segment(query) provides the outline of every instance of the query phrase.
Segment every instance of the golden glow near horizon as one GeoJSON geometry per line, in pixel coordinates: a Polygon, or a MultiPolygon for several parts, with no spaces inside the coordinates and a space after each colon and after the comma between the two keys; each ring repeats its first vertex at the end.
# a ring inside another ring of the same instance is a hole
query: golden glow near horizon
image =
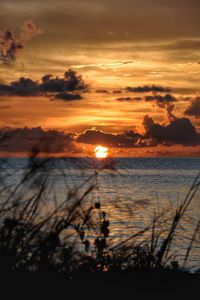
{"type": "MultiPolygon", "coordinates": [[[[61,142],[56,151],[68,152],[72,155],[85,155],[84,147],[94,154],[94,146],[110,144],[109,155],[122,156],[199,156],[200,142],[196,143],[195,132],[191,133],[194,138],[194,142],[190,140],[190,131],[194,126],[197,133],[200,134],[200,121],[199,100],[194,101],[199,95],[200,68],[199,3],[195,0],[171,1],[153,0],[149,1],[141,0],[103,0],[99,1],[79,0],[57,0],[53,10],[48,8],[52,0],[35,1],[19,0],[1,0],[0,21],[0,52],[5,54],[0,56],[0,128],[27,128],[32,129],[34,139],[35,128],[40,127],[44,130],[54,130],[69,133],[73,141],[70,145],[61,142]],[[146,139],[143,144],[133,137],[135,132],[145,137],[144,118],[147,114],[152,119],[158,129],[162,126],[168,140],[149,143],[146,139]],[[79,88],[71,92],[62,86],[65,72],[70,69],[80,75],[88,88],[83,91],[79,88]],[[13,42],[22,44],[20,49],[6,49],[13,42]],[[176,128],[172,126],[166,127],[174,118],[183,120],[175,124],[176,128]],[[13,35],[9,42],[3,32],[9,30],[13,35]],[[181,131],[183,126],[184,141],[178,136],[181,131]],[[147,88],[154,85],[158,89],[152,90],[147,88]],[[186,10],[188,22],[185,22],[186,10]],[[89,130],[95,127],[97,132],[89,130]],[[172,142],[174,148],[168,146],[172,142]],[[79,143],[76,139],[80,134],[79,143]],[[177,140],[173,140],[176,134],[177,140]]],[[[14,141],[15,146],[19,143],[14,141]]]]}
{"type": "Polygon", "coordinates": [[[107,158],[108,154],[108,149],[107,147],[99,146],[101,145],[97,146],[94,150],[96,158],[107,158]]]}

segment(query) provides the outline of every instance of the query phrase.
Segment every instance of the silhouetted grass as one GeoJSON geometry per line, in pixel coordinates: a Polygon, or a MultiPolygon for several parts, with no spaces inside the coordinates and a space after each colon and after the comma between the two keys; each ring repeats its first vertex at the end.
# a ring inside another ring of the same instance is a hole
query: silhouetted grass
{"type": "MultiPolygon", "coordinates": [[[[58,200],[53,182],[48,178],[58,161],[52,158],[45,159],[37,158],[38,150],[34,149],[30,156],[28,167],[24,171],[20,180],[14,187],[5,184],[3,177],[1,178],[0,225],[0,276],[2,281],[10,282],[19,284],[19,280],[29,280],[28,285],[35,283],[45,286],[45,282],[54,282],[55,286],[67,287],[65,292],[74,291],[78,285],[84,290],[87,280],[92,282],[98,288],[98,282],[103,282],[108,292],[109,284],[116,282],[130,288],[133,279],[142,290],[142,278],[152,283],[153,278],[159,280],[159,276],[170,281],[170,277],[179,278],[191,278],[185,267],[188,260],[195,240],[199,231],[199,220],[192,235],[189,239],[187,249],[182,264],[178,262],[172,248],[172,244],[182,219],[186,213],[200,185],[200,174],[198,174],[186,197],[179,206],[170,220],[165,216],[165,212],[155,215],[147,226],[126,239],[112,243],[110,237],[110,222],[98,196],[99,191],[98,176],[105,168],[109,168],[109,160],[101,164],[94,165],[94,170],[80,185],[73,188],[66,186],[64,199],[58,200]],[[93,191],[97,192],[96,196],[87,201],[93,191]],[[126,279],[126,284],[120,282],[126,279]]],[[[67,175],[60,165],[60,172],[65,180],[67,175]]],[[[112,161],[110,167],[115,173],[114,166],[112,161]]],[[[66,163],[66,159],[62,158],[62,165],[66,163]]],[[[72,159],[75,165],[78,160],[72,159]]]]}

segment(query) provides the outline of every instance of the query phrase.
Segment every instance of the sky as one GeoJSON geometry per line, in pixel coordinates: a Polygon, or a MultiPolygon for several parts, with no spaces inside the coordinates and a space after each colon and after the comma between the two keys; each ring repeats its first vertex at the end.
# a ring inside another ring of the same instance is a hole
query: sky
{"type": "Polygon", "coordinates": [[[200,156],[200,38],[199,34],[200,22],[200,11],[199,0],[70,0],[0,0],[0,141],[0,155],[22,155],[30,151],[36,145],[42,153],[60,155],[84,156],[93,155],[93,150],[96,145],[108,146],[111,156],[148,156],[152,157],[163,156],[200,156]]]}

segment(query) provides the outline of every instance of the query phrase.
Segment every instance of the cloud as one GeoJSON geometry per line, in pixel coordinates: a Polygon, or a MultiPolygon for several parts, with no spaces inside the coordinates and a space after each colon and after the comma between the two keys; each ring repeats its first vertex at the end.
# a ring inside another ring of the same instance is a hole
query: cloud
{"type": "Polygon", "coordinates": [[[99,89],[94,92],[98,93],[109,94],[110,92],[108,90],[104,89],[99,89]]]}
{"type": "Polygon", "coordinates": [[[0,31],[0,61],[2,61],[4,65],[11,66],[13,65],[17,57],[18,52],[24,48],[25,46],[25,42],[26,42],[31,39],[38,35],[42,34],[42,30],[33,23],[33,21],[29,20],[30,21],[25,21],[22,27],[21,33],[20,33],[19,37],[15,37],[17,36],[11,31],[10,30],[0,31]]]}
{"type": "Polygon", "coordinates": [[[38,35],[41,35],[43,33],[42,29],[35,24],[32,20],[28,20],[26,21],[25,21],[22,27],[22,30],[20,34],[20,37],[22,41],[27,41],[33,38],[38,35]]]}
{"type": "MultiPolygon", "coordinates": [[[[136,98],[128,97],[121,97],[116,99],[117,101],[126,102],[134,101],[135,99],[136,98]]],[[[142,98],[141,97],[141,99],[142,99],[142,98]]]]}
{"type": "Polygon", "coordinates": [[[160,108],[164,108],[165,104],[169,103],[173,103],[177,101],[177,100],[173,95],[169,94],[161,95],[155,93],[152,95],[146,95],[144,98],[140,97],[120,97],[115,100],[122,101],[132,101],[137,100],[135,101],[140,101],[144,100],[148,102],[153,101],[151,102],[155,101],[160,108]]]}
{"type": "Polygon", "coordinates": [[[63,77],[58,77],[58,76],[54,78],[51,74],[44,75],[42,78],[42,82],[39,86],[41,91],[44,92],[62,92],[69,91],[71,92],[79,90],[84,90],[88,87],[87,86],[83,80],[81,75],[80,75],[75,71],[71,69],[70,69],[65,72],[63,77]]]}
{"type": "Polygon", "coordinates": [[[187,108],[185,112],[185,114],[189,116],[193,116],[197,118],[199,118],[200,116],[200,97],[196,97],[187,108]]]}
{"type": "Polygon", "coordinates": [[[165,125],[160,125],[159,123],[155,123],[153,119],[147,115],[144,118],[143,124],[146,131],[145,135],[144,137],[150,139],[148,138],[155,140],[157,144],[162,144],[168,146],[174,145],[177,144],[185,146],[192,146],[200,144],[200,135],[196,130],[189,119],[187,118],[178,118],[171,120],[169,124],[165,125]]]}
{"type": "Polygon", "coordinates": [[[0,142],[3,138],[5,141],[4,143],[0,143],[0,151],[16,153],[20,153],[24,152],[29,153],[34,149],[37,148],[39,152],[44,153],[58,153],[69,152],[67,151],[73,152],[77,151],[76,147],[74,144],[74,140],[73,135],[54,130],[49,130],[45,131],[40,127],[33,128],[29,128],[25,127],[26,128],[17,128],[19,129],[11,128],[0,129],[0,142]]]}
{"type": "Polygon", "coordinates": [[[148,101],[156,101],[156,102],[161,104],[162,106],[162,103],[169,103],[176,102],[176,98],[172,95],[171,94],[167,94],[163,96],[161,95],[156,94],[152,95],[149,95],[145,96],[145,100],[148,101]]]}
{"type": "Polygon", "coordinates": [[[11,82],[10,85],[2,84],[0,84],[0,96],[22,96],[20,97],[27,96],[36,96],[40,94],[40,91],[38,83],[28,78],[21,77],[19,80],[11,82]]]}
{"type": "Polygon", "coordinates": [[[12,65],[16,59],[16,58],[18,51],[24,48],[24,45],[20,42],[16,40],[14,34],[10,31],[7,30],[3,32],[0,32],[0,61],[1,61],[6,65],[12,65]]]}
{"type": "Polygon", "coordinates": [[[145,41],[165,38],[172,40],[176,40],[179,38],[189,38],[199,36],[199,4],[198,0],[169,0],[166,2],[162,0],[152,0],[147,2],[146,0],[135,1],[127,0],[109,0],[93,1],[89,0],[69,1],[58,0],[55,7],[53,0],[28,0],[28,5],[26,0],[17,1],[17,6],[15,0],[1,0],[1,14],[11,21],[13,18],[13,23],[16,23],[20,15],[31,15],[39,21],[43,21],[48,36],[52,41],[52,33],[57,32],[58,37],[62,42],[65,38],[68,45],[73,39],[77,43],[82,43],[89,40],[99,46],[106,40],[110,47],[110,40],[119,41],[125,45],[127,40],[136,40],[141,39],[145,41]],[[112,35],[104,34],[110,32],[117,33],[112,35]],[[185,22],[185,16],[187,16],[187,22],[185,22]]]}
{"type": "Polygon", "coordinates": [[[143,85],[145,86],[131,87],[127,87],[124,89],[128,92],[142,93],[149,92],[170,92],[170,88],[156,85],[143,85]]]}
{"type": "Polygon", "coordinates": [[[96,145],[98,144],[110,147],[117,148],[130,148],[135,146],[139,138],[141,138],[141,135],[132,131],[128,132],[124,132],[117,134],[106,133],[102,131],[94,129],[89,129],[84,132],[78,136],[76,141],[79,143],[91,144],[96,145]]]}
{"type": "Polygon", "coordinates": [[[145,130],[143,134],[131,130],[115,134],[101,131],[95,128],[86,130],[82,133],[76,135],[55,130],[44,130],[40,127],[32,128],[6,128],[0,129],[0,141],[4,141],[0,145],[0,152],[9,153],[29,153],[34,149],[38,149],[39,153],[77,153],[81,151],[77,148],[77,144],[81,143],[91,145],[99,145],[107,146],[111,148],[142,148],[155,147],[159,145],[170,147],[174,145],[191,146],[195,146],[200,145],[200,132],[199,134],[188,118],[177,118],[171,121],[167,124],[160,124],[155,122],[152,118],[147,115],[144,117],[143,124],[145,130]]]}
{"type": "Polygon", "coordinates": [[[175,108],[174,102],[178,101],[177,100],[173,95],[169,94],[163,95],[165,96],[155,94],[153,95],[149,95],[145,96],[145,100],[148,101],[155,101],[157,106],[160,108],[162,108],[166,109],[167,115],[169,120],[172,120],[176,118],[174,114],[173,115],[174,106],[175,108]]]}
{"type": "Polygon", "coordinates": [[[40,95],[50,97],[54,96],[55,99],[59,99],[68,100],[75,100],[81,99],[81,96],[77,94],[70,94],[67,92],[73,92],[86,90],[87,86],[82,78],[82,76],[78,74],[74,71],[70,69],[63,74],[62,78],[57,76],[55,78],[50,74],[44,75],[40,81],[33,81],[32,79],[28,78],[21,77],[19,80],[11,82],[9,85],[3,84],[0,83],[0,96],[18,96],[22,97],[26,96],[38,96],[40,95]]]}
{"type": "Polygon", "coordinates": [[[77,100],[81,100],[82,98],[82,96],[81,95],[76,93],[77,94],[65,93],[60,93],[56,94],[56,95],[54,99],[58,99],[66,101],[77,100]]]}
{"type": "Polygon", "coordinates": [[[121,66],[122,66],[134,63],[133,61],[119,61],[117,62],[102,64],[103,63],[99,64],[84,64],[74,65],[72,66],[73,68],[89,70],[96,70],[101,69],[105,70],[110,69],[115,69],[121,66]]]}
{"type": "Polygon", "coordinates": [[[177,100],[173,95],[169,94],[169,93],[163,96],[155,93],[152,95],[146,95],[144,98],[140,97],[120,97],[115,100],[123,102],[139,101],[146,100],[144,101],[151,102],[149,101],[155,102],[158,107],[166,110],[167,114],[169,120],[174,119],[176,118],[173,113],[174,107],[175,107],[174,102],[178,101],[177,100]]]}
{"type": "Polygon", "coordinates": [[[111,92],[114,94],[118,94],[122,93],[122,90],[118,89],[114,90],[111,92]]]}
{"type": "Polygon", "coordinates": [[[200,145],[200,134],[196,130],[189,119],[185,118],[177,118],[169,120],[169,124],[161,124],[157,123],[150,117],[146,115],[143,121],[143,125],[145,130],[144,135],[134,131],[126,131],[116,134],[108,133],[95,129],[89,129],[78,135],[76,142],[95,145],[99,144],[105,146],[113,148],[131,148],[154,147],[159,145],[168,146],[178,145],[187,146],[193,146],[200,145]]]}
{"type": "Polygon", "coordinates": [[[134,100],[139,101],[143,100],[143,98],[141,97],[134,97],[134,100]]]}

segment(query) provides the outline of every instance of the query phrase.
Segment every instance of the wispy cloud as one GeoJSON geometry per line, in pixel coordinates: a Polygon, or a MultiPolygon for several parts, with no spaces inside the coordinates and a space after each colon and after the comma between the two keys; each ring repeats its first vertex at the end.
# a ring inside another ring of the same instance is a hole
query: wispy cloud
{"type": "Polygon", "coordinates": [[[8,30],[2,31],[0,31],[0,61],[2,61],[4,65],[11,66],[13,65],[17,57],[18,52],[23,49],[24,49],[25,45],[26,42],[31,39],[38,35],[42,34],[42,30],[37,26],[34,24],[32,20],[29,20],[25,21],[21,29],[19,36],[15,36],[17,35],[12,31],[8,30]]]}

